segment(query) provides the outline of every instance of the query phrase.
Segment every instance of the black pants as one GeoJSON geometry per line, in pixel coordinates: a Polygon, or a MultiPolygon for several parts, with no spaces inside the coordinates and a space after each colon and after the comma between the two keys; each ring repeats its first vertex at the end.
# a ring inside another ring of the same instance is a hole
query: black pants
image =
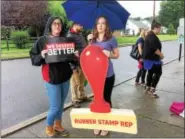
{"type": "Polygon", "coordinates": [[[110,105],[112,109],[111,97],[114,84],[115,80],[115,75],[112,76],[107,78],[106,79],[104,89],[104,100],[110,104],[110,105]]]}
{"type": "Polygon", "coordinates": [[[154,64],[152,68],[149,70],[148,69],[147,82],[147,86],[150,87],[156,88],[157,85],[159,81],[162,74],[162,65],[160,64],[154,64]]]}
{"type": "Polygon", "coordinates": [[[144,84],[145,82],[146,70],[144,69],[143,62],[142,64],[143,68],[138,71],[135,82],[139,82],[140,76],[141,78],[141,83],[144,84]]]}

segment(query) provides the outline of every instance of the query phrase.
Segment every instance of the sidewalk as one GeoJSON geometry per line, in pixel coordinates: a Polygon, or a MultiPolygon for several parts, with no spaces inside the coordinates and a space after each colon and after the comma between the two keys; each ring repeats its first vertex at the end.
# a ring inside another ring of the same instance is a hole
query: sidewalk
{"type": "MultiPolygon", "coordinates": [[[[114,87],[112,99],[113,107],[118,109],[121,108],[129,109],[133,109],[137,117],[138,123],[138,134],[136,135],[112,132],[106,138],[120,138],[118,137],[126,138],[130,138],[135,137],[144,138],[148,137],[152,138],[156,137],[167,138],[184,137],[184,119],[180,117],[176,116],[171,116],[169,110],[170,105],[174,101],[184,101],[184,56],[179,63],[179,61],[175,61],[163,67],[163,74],[160,81],[158,86],[157,91],[160,97],[159,99],[153,99],[146,95],[142,86],[134,86],[134,79],[124,83],[115,87],[114,87]]],[[[19,138],[23,137],[28,138],[42,138],[46,137],[44,129],[45,129],[45,120],[36,123],[23,129],[16,132],[6,137],[7,138],[19,138]]],[[[71,107],[64,112],[63,120],[63,124],[66,129],[70,132],[70,138],[90,138],[95,137],[92,130],[79,129],[75,129],[71,127],[70,119],[69,115],[71,107]]],[[[88,103],[83,103],[83,107],[88,107],[88,103]]]]}

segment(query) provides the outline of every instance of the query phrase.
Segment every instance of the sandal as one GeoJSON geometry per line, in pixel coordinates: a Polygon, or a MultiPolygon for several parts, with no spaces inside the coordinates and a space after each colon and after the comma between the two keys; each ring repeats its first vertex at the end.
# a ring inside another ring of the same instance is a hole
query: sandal
{"type": "Polygon", "coordinates": [[[135,86],[137,86],[141,84],[139,82],[135,82],[135,86]]]}
{"type": "Polygon", "coordinates": [[[103,136],[107,136],[109,133],[109,131],[102,130],[100,135],[103,136]]]}
{"type": "Polygon", "coordinates": [[[95,129],[94,131],[94,135],[99,135],[101,131],[102,130],[95,129]]]}
{"type": "Polygon", "coordinates": [[[155,94],[156,93],[152,93],[149,95],[153,98],[159,98],[159,95],[155,94]]]}

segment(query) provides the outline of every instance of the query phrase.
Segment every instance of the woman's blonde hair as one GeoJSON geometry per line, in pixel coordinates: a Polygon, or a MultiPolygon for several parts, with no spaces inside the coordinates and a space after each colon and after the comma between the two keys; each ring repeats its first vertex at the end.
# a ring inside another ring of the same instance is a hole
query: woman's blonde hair
{"type": "Polygon", "coordinates": [[[146,36],[145,35],[147,31],[148,33],[148,30],[144,29],[142,31],[141,29],[140,36],[140,38],[141,36],[144,40],[146,36]]]}

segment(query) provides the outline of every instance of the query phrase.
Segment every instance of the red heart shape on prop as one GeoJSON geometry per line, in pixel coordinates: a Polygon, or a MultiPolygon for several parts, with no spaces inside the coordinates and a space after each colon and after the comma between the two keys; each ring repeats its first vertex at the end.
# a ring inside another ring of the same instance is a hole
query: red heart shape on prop
{"type": "Polygon", "coordinates": [[[90,105],[90,109],[92,112],[105,113],[110,112],[110,104],[105,101],[103,96],[105,81],[107,73],[108,67],[108,57],[104,55],[103,51],[102,53],[102,48],[98,46],[87,46],[83,51],[80,56],[80,61],[81,67],[83,71],[85,76],[89,83],[93,91],[94,96],[94,100],[93,101],[90,105]]]}

